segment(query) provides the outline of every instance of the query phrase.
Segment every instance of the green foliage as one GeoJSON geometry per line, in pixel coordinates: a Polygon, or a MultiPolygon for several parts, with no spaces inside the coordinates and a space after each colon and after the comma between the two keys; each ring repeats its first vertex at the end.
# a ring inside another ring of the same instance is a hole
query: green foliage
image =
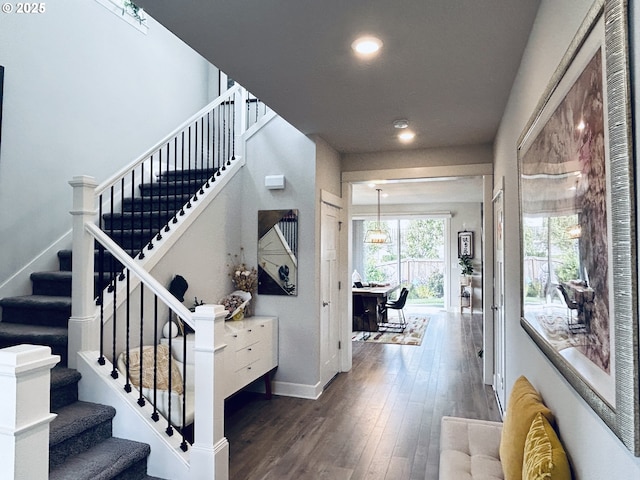
{"type": "Polygon", "coordinates": [[[415,258],[435,259],[439,258],[440,253],[439,249],[444,244],[444,222],[440,219],[420,219],[410,221],[403,238],[403,243],[402,248],[404,257],[415,258]]]}
{"type": "Polygon", "coordinates": [[[464,255],[459,258],[459,264],[461,268],[461,274],[464,275],[472,275],[473,273],[473,266],[472,259],[469,255],[464,255]]]}
{"type": "Polygon", "coordinates": [[[566,282],[572,280],[579,279],[579,269],[578,260],[575,254],[565,254],[562,259],[562,263],[557,267],[555,271],[558,282],[566,282]]]}
{"type": "Polygon", "coordinates": [[[526,297],[530,297],[537,298],[542,297],[542,285],[539,281],[535,280],[530,282],[526,285],[526,297]]]}
{"type": "Polygon", "coordinates": [[[444,295],[444,274],[441,272],[434,272],[427,280],[427,286],[431,294],[427,297],[431,297],[442,298],[444,295]]]}

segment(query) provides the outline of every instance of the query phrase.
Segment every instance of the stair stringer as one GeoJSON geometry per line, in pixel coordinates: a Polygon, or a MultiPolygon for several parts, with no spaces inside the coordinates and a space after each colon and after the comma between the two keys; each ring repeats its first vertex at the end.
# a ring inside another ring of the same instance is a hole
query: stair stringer
{"type": "Polygon", "coordinates": [[[78,355],[78,363],[77,368],[83,377],[79,384],[79,397],[86,401],[109,405],[115,408],[117,413],[112,422],[113,437],[130,439],[149,444],[151,448],[151,452],[147,462],[147,470],[149,475],[164,478],[169,478],[177,480],[190,480],[190,450],[183,452],[180,447],[181,439],[180,435],[167,436],[164,430],[166,426],[166,420],[162,419],[156,423],[151,420],[153,409],[148,401],[142,408],[136,403],[138,396],[135,392],[127,394],[124,389],[125,381],[123,375],[114,380],[110,375],[112,366],[108,361],[102,366],[97,363],[99,352],[83,352],[78,355]]]}

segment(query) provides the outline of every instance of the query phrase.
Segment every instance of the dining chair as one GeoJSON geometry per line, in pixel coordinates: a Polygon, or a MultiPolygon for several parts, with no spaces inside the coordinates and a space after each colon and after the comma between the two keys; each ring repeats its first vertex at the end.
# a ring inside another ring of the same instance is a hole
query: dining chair
{"type": "Polygon", "coordinates": [[[400,333],[404,332],[407,325],[406,319],[403,311],[409,292],[407,288],[403,287],[397,300],[387,301],[384,305],[384,310],[396,310],[398,313],[398,317],[397,321],[386,322],[379,324],[379,331],[384,331],[400,333]]]}

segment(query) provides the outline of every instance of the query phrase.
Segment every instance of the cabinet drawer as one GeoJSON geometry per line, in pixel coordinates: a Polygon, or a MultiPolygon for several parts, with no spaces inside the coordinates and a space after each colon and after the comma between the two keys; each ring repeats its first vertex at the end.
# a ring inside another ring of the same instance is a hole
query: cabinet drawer
{"type": "Polygon", "coordinates": [[[234,360],[233,364],[235,371],[237,371],[243,368],[256,361],[260,358],[260,341],[250,345],[235,352],[234,360]]]}
{"type": "Polygon", "coordinates": [[[254,362],[238,370],[235,374],[237,375],[238,389],[243,387],[254,381],[267,372],[265,372],[260,369],[258,364],[261,362],[257,361],[259,362],[254,362]]]}

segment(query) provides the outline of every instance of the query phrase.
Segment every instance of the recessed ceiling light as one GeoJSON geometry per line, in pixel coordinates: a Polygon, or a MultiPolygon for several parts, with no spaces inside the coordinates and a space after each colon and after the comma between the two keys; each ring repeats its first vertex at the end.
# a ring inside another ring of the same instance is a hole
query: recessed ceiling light
{"type": "Polygon", "coordinates": [[[398,135],[399,140],[406,143],[412,141],[415,137],[415,133],[411,131],[407,130],[404,131],[398,135]]]}
{"type": "Polygon", "coordinates": [[[408,128],[409,124],[408,120],[404,119],[398,119],[397,121],[396,119],[393,123],[394,128],[399,129],[403,129],[408,128]]]}
{"type": "Polygon", "coordinates": [[[382,46],[382,41],[376,37],[370,36],[364,36],[355,40],[352,44],[352,49],[358,54],[362,56],[371,56],[375,54],[379,51],[382,46]]]}

